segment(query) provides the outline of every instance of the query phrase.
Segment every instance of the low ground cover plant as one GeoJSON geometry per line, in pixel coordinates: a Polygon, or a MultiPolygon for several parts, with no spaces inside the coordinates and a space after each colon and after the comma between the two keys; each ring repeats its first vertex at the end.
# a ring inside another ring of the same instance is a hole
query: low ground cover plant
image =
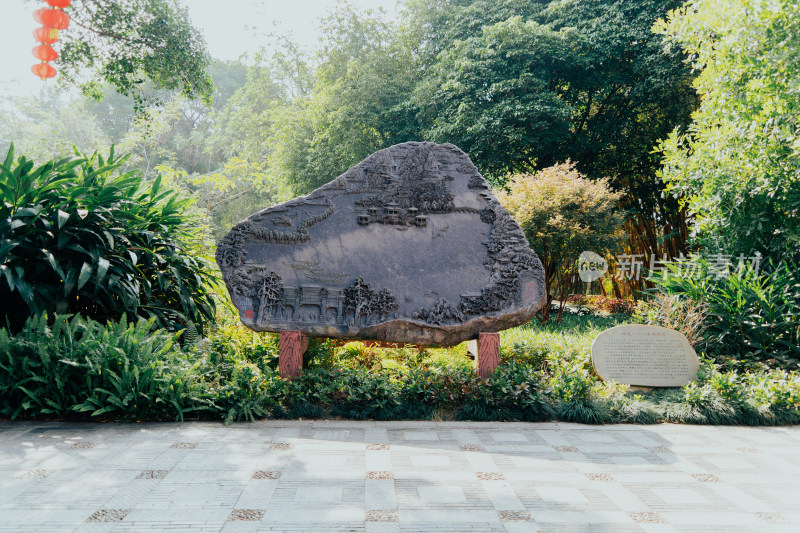
{"type": "Polygon", "coordinates": [[[153,320],[98,322],[72,315],[30,319],[17,334],[0,328],[0,416],[13,419],[48,418],[143,421],[156,420],[217,419],[229,422],[267,418],[312,418],[456,420],[560,420],[585,423],[651,423],[663,421],[688,423],[774,425],[800,422],[800,374],[783,370],[731,371],[704,357],[697,381],[681,388],[634,391],[625,386],[600,380],[592,373],[589,347],[597,332],[625,320],[623,316],[565,316],[560,325],[515,328],[501,333],[501,364],[488,379],[477,378],[463,346],[450,349],[368,348],[358,342],[337,346],[332,341],[312,342],[302,376],[291,382],[278,377],[276,335],[255,333],[231,321],[223,322],[203,339],[181,345],[178,334],[157,328],[153,320]]]}

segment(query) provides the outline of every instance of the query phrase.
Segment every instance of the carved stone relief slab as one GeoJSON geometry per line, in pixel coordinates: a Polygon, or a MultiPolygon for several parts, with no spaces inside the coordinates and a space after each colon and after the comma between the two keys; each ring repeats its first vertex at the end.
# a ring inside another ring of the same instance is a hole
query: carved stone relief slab
{"type": "Polygon", "coordinates": [[[545,301],[543,268],[518,225],[494,197],[489,186],[463,151],[453,145],[411,142],[381,150],[314,192],[262,211],[237,224],[218,244],[217,259],[232,299],[245,325],[257,331],[299,330],[309,336],[351,339],[371,339],[427,345],[451,345],[477,337],[478,332],[497,331],[528,322],[545,301]]]}

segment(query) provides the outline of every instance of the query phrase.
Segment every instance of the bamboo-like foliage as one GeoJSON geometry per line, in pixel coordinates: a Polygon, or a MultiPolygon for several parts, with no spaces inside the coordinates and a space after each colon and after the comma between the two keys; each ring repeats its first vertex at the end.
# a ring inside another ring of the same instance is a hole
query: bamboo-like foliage
{"type": "Polygon", "coordinates": [[[202,331],[203,325],[213,319],[215,311],[210,284],[214,283],[211,264],[200,256],[193,244],[197,231],[187,210],[191,200],[180,199],[175,192],[162,189],[160,178],[147,184],[138,172],[119,173],[128,156],[117,157],[112,147],[107,159],[98,154],[49,161],[38,167],[25,157],[15,158],[13,144],[0,168],[0,320],[19,330],[27,317],[44,313],[77,313],[97,319],[117,319],[121,316],[154,318],[160,326],[175,330],[193,324],[202,331]]]}
{"type": "Polygon", "coordinates": [[[675,298],[702,302],[707,312],[703,318],[704,333],[697,346],[719,361],[751,367],[780,368],[796,371],[800,366],[800,278],[797,265],[787,262],[767,263],[761,271],[756,271],[750,264],[721,276],[715,275],[714,270],[707,260],[699,259],[700,276],[682,276],[677,266],[671,263],[656,281],[656,289],[675,298]]]}
{"type": "Polygon", "coordinates": [[[79,413],[132,420],[153,419],[182,419],[185,413],[208,408],[209,402],[203,399],[202,373],[198,371],[198,363],[190,364],[175,343],[176,336],[163,330],[153,330],[154,319],[129,324],[126,319],[105,325],[79,317],[56,316],[51,327],[43,315],[29,319],[17,335],[12,335],[5,329],[0,329],[0,415],[13,418],[37,416],[66,416],[72,413],[79,413]]]}

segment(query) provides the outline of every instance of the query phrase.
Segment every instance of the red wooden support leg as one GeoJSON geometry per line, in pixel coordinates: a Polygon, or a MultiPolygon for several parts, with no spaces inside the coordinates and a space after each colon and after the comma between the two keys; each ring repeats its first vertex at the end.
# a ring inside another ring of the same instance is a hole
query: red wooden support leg
{"type": "Polygon", "coordinates": [[[499,333],[479,333],[478,343],[478,353],[476,358],[478,375],[482,378],[487,378],[499,364],[499,352],[500,340],[499,333]]]}
{"type": "Polygon", "coordinates": [[[279,373],[281,377],[292,380],[300,374],[302,369],[303,356],[308,346],[308,338],[303,336],[300,331],[292,330],[287,331],[281,331],[279,334],[279,373]]]}

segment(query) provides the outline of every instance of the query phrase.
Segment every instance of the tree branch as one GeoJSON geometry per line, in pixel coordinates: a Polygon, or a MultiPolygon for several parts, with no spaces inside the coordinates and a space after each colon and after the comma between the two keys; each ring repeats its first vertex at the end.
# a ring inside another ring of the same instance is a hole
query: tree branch
{"type": "Polygon", "coordinates": [[[109,32],[105,31],[98,30],[84,24],[73,18],[71,20],[74,24],[83,29],[91,32],[99,36],[112,38],[117,40],[124,41],[129,43],[138,44],[143,44],[143,42],[138,40],[133,39],[109,32]]]}

